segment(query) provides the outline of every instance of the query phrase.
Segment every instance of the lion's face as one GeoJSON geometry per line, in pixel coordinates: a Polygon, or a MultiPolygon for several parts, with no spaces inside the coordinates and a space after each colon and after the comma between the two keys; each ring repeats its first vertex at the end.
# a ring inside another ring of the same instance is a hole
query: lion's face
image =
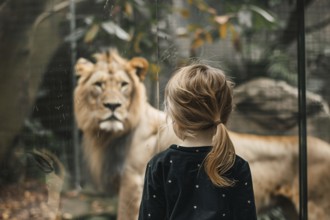
{"type": "Polygon", "coordinates": [[[95,64],[83,58],[79,59],[76,65],[76,74],[80,77],[74,93],[75,103],[75,114],[78,125],[78,127],[84,131],[92,130],[97,131],[99,130],[116,134],[122,133],[135,126],[139,117],[139,113],[141,109],[141,102],[145,101],[145,89],[143,83],[141,82],[144,78],[148,64],[146,60],[142,58],[134,58],[128,61],[119,56],[114,50],[109,53],[99,54],[96,55],[97,62],[95,64]]]}

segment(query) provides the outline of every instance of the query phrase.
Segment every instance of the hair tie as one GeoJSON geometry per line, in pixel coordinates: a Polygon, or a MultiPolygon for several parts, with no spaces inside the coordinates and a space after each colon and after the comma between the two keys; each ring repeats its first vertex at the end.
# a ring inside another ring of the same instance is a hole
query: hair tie
{"type": "Polygon", "coordinates": [[[221,120],[216,120],[215,122],[214,120],[214,125],[217,126],[222,123],[221,120]]]}

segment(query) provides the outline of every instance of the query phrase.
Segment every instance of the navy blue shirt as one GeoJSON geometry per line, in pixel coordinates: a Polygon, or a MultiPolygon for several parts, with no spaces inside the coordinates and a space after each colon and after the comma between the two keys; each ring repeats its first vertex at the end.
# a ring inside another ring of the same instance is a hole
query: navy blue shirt
{"type": "Polygon", "coordinates": [[[257,220],[251,174],[249,164],[243,159],[236,155],[235,162],[232,168],[226,173],[226,177],[236,181],[234,187],[218,187],[214,186],[204,170],[203,162],[211,147],[183,147],[176,145],[171,145],[168,149],[158,154],[151,159],[147,165],[143,192],[139,215],[139,220],[257,220]]]}

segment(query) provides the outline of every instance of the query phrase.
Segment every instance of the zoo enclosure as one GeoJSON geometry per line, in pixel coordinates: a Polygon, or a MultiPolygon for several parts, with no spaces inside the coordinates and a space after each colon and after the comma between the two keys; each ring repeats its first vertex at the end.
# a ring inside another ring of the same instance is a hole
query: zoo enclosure
{"type": "MultiPolygon", "coordinates": [[[[33,75],[28,75],[22,80],[23,90],[22,94],[18,94],[23,103],[27,102],[26,106],[32,106],[33,110],[25,110],[33,114],[24,113],[27,117],[27,122],[13,145],[20,144],[39,147],[45,145],[58,154],[63,161],[70,169],[73,175],[71,180],[76,188],[80,185],[79,166],[71,161],[78,161],[79,156],[79,134],[73,122],[71,93],[74,86],[74,78],[72,78],[72,66],[77,57],[87,55],[106,44],[123,45],[127,36],[122,32],[105,37],[98,26],[100,20],[106,22],[111,16],[116,22],[123,21],[122,30],[133,25],[118,15],[118,6],[122,6],[120,2],[106,1],[101,1],[97,4],[93,1],[71,1],[56,4],[60,1],[49,1],[51,6],[38,25],[35,31],[48,28],[41,25],[48,21],[58,24],[58,15],[64,11],[70,15],[68,20],[63,19],[61,24],[64,29],[56,29],[66,41],[59,44],[52,54],[47,69],[43,74],[44,78],[35,101],[28,101],[27,95],[33,93],[28,89],[33,83],[33,75]],[[94,10],[88,11],[88,6],[80,6],[85,2],[94,5],[94,10]],[[91,16],[92,12],[102,12],[100,17],[91,16]],[[77,146],[73,152],[71,145],[77,146]],[[85,23],[81,21],[87,18],[85,23]],[[37,132],[41,130],[45,132],[37,132]]],[[[171,20],[167,20],[167,11],[162,11],[164,2],[156,2],[144,7],[150,10],[150,15],[144,19],[151,21],[145,26],[133,23],[137,27],[146,29],[150,34],[136,32],[140,39],[134,39],[139,46],[128,44],[120,48],[124,55],[130,56],[137,55],[147,55],[152,64],[151,74],[147,85],[149,91],[156,91],[155,93],[151,92],[150,99],[157,106],[157,97],[151,97],[161,91],[162,85],[157,89],[157,82],[164,82],[168,76],[163,73],[170,71],[178,63],[191,56],[203,56],[207,59],[214,59],[225,60],[222,56],[211,50],[209,44],[213,47],[212,42],[206,32],[199,33],[192,28],[193,32],[179,33],[177,39],[170,38],[172,33],[166,33],[166,28],[171,29],[178,24],[171,20]],[[180,36],[186,34],[198,34],[189,46],[189,41],[180,36]],[[152,39],[149,43],[146,39],[152,39]],[[191,50],[186,49],[191,46],[191,50]],[[184,53],[189,50],[189,54],[184,53]],[[161,66],[162,70],[157,69],[161,66]]],[[[326,33],[330,33],[327,24],[328,17],[322,17],[329,8],[327,1],[320,1],[307,8],[315,13],[307,13],[307,24],[309,20],[318,21],[317,25],[309,25],[306,31],[311,32],[319,27],[321,31],[307,35],[307,65],[309,63],[307,87],[323,95],[325,99],[329,100],[329,91],[320,81],[328,81],[328,75],[322,76],[329,69],[326,62],[329,58],[329,49],[326,45],[330,43],[326,33]],[[321,76],[316,76],[312,73],[319,73],[321,67],[326,69],[321,71],[321,76]]],[[[218,42],[217,48],[221,47],[225,54],[230,54],[234,59],[239,53],[243,54],[244,68],[253,73],[259,72],[259,75],[263,75],[264,68],[263,61],[257,62],[245,59],[250,55],[254,59],[259,59],[258,54],[259,48],[254,48],[256,43],[251,36],[255,36],[250,29],[246,29],[240,42],[233,39],[228,40],[223,36],[226,32],[223,26],[218,38],[211,36],[214,42],[218,42]],[[239,44],[245,44],[244,48],[239,44]]],[[[306,166],[304,153],[306,134],[304,92],[306,83],[299,80],[300,85],[300,127],[299,131],[302,151],[300,164],[302,168],[306,166]]],[[[303,48],[296,56],[300,64],[292,61],[281,71],[267,71],[270,75],[290,80],[289,74],[291,65],[297,65],[299,74],[304,72],[304,56],[300,57],[304,50],[304,32],[300,30],[300,43],[298,48],[303,48]]],[[[290,5],[286,4],[282,6],[273,1],[275,11],[288,20],[290,5]]],[[[176,6],[190,7],[197,17],[206,15],[183,1],[175,1],[176,6]]],[[[271,38],[271,30],[262,27],[258,31],[258,39],[271,38]]],[[[186,11],[182,10],[183,18],[177,23],[196,23],[198,19],[185,15],[186,11]]],[[[307,200],[305,192],[300,197],[302,206],[300,210],[303,219],[307,216],[305,205],[307,200]]],[[[254,78],[253,74],[247,75],[246,72],[238,71],[242,75],[234,75],[239,83],[246,81],[249,77],[254,78]]],[[[302,192],[306,183],[307,176],[303,168],[301,176],[302,192]]],[[[111,28],[115,29],[117,23],[101,23],[111,32],[111,28]]],[[[207,1],[215,8],[225,14],[225,10],[220,6],[215,5],[214,1],[207,1]]],[[[317,133],[321,130],[316,130],[314,134],[319,135],[324,138],[330,138],[325,127],[325,134],[317,133]]],[[[33,11],[41,11],[40,7],[25,7],[33,11]]],[[[11,129],[3,128],[1,133],[8,133],[11,129]]],[[[262,8],[268,6],[256,1],[262,8]]],[[[43,69],[35,62],[31,62],[38,68],[43,69]]],[[[30,65],[31,73],[35,70],[33,65],[30,65]]],[[[303,20],[295,19],[296,25],[303,20]]],[[[292,30],[291,36],[299,33],[292,30]]],[[[20,55],[24,57],[24,52],[20,51],[20,55]]],[[[266,132],[283,132],[267,130],[266,132]]],[[[311,5],[312,0],[305,3],[311,5]]],[[[249,24],[243,22],[242,27],[249,24]]],[[[7,124],[9,120],[2,120],[7,124]]],[[[231,66],[227,63],[229,71],[231,66]]],[[[297,0],[297,5],[302,2],[297,0]]],[[[293,49],[289,53],[294,54],[293,49]]],[[[238,5],[242,3],[235,1],[238,5]]],[[[291,69],[295,73],[295,68],[291,69]]],[[[280,60],[277,64],[284,61],[280,60]]],[[[126,1],[130,3],[135,1],[126,1]]],[[[306,77],[302,76],[301,80],[306,77]]]]}

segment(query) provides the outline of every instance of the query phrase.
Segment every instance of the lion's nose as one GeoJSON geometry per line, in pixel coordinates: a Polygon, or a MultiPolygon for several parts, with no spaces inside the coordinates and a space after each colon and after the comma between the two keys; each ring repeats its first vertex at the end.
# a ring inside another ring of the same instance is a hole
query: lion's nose
{"type": "Polygon", "coordinates": [[[105,105],[103,106],[113,111],[116,111],[114,110],[122,105],[119,103],[106,103],[102,104],[105,105]]]}

